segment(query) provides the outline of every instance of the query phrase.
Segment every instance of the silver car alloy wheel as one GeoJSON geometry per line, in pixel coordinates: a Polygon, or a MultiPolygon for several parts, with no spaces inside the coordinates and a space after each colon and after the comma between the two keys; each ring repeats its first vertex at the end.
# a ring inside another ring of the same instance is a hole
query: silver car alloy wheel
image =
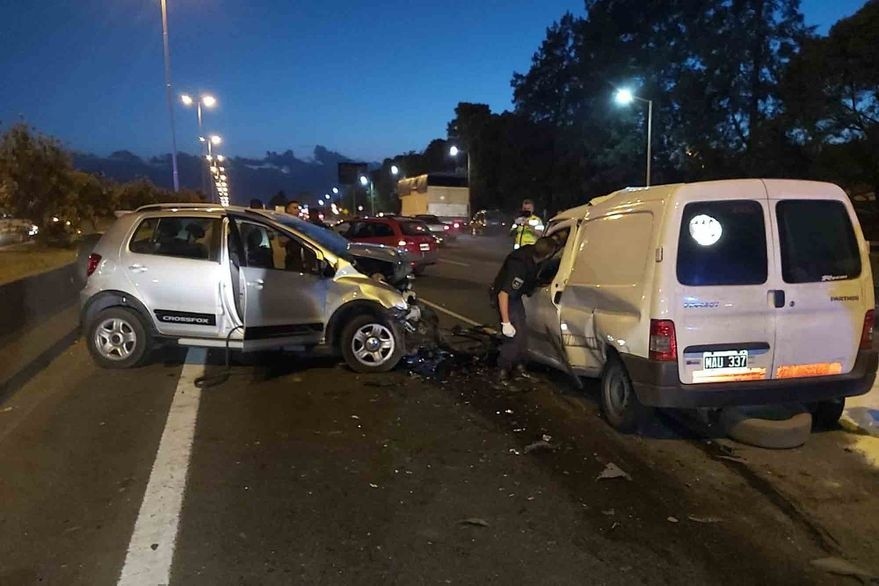
{"type": "Polygon", "coordinates": [[[370,366],[379,366],[385,363],[395,352],[395,340],[393,334],[389,328],[379,323],[371,323],[363,326],[356,331],[351,342],[351,349],[355,357],[360,363],[370,366]]]}
{"type": "Polygon", "coordinates": [[[103,320],[96,328],[94,332],[94,345],[101,356],[111,361],[121,361],[130,357],[138,342],[136,333],[129,321],[116,317],[103,320]]]}

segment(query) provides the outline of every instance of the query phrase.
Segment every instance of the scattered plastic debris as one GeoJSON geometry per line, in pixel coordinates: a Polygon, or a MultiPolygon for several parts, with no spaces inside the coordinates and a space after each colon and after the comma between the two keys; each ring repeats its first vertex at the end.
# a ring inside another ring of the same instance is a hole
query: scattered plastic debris
{"type": "Polygon", "coordinates": [[[688,515],[688,520],[698,523],[709,524],[718,523],[722,522],[722,518],[712,517],[699,517],[692,515],[688,515]]]}
{"type": "Polygon", "coordinates": [[[551,442],[552,438],[552,436],[548,434],[543,434],[542,436],[542,440],[545,442],[551,442]]]}
{"type": "Polygon", "coordinates": [[[554,450],[555,446],[544,440],[540,440],[532,443],[526,446],[522,451],[526,454],[539,450],[554,450]]]}
{"type": "Polygon", "coordinates": [[[859,567],[841,558],[835,557],[828,557],[813,560],[809,563],[817,568],[831,574],[845,576],[855,577],[861,579],[865,584],[879,579],[878,577],[859,567]]]}
{"type": "Polygon", "coordinates": [[[607,464],[602,472],[595,480],[601,480],[621,478],[631,481],[631,476],[624,471],[618,466],[612,462],[607,464]]]}
{"type": "Polygon", "coordinates": [[[679,523],[679,519],[673,516],[669,516],[668,518],[667,516],[667,521],[674,524],[679,523]]]}
{"type": "Polygon", "coordinates": [[[0,409],[0,413],[6,413],[11,412],[14,408],[13,406],[9,406],[2,409],[0,409]]]}
{"type": "Polygon", "coordinates": [[[481,527],[490,527],[489,523],[485,520],[480,518],[469,518],[465,519],[461,519],[458,523],[462,525],[467,525],[481,527]]]}
{"type": "Polygon", "coordinates": [[[378,484],[370,483],[369,484],[370,487],[375,489],[379,488],[378,484]]]}

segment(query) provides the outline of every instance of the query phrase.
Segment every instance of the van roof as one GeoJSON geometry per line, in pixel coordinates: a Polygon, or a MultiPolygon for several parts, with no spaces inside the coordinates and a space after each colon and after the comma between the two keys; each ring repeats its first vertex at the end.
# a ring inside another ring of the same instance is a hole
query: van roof
{"type": "Polygon", "coordinates": [[[847,197],[841,188],[831,183],[801,180],[765,179],[731,179],[723,180],[662,185],[647,187],[628,187],[605,196],[595,197],[587,203],[561,212],[554,217],[554,222],[574,218],[584,218],[588,215],[606,213],[610,211],[625,208],[648,201],[664,200],[674,195],[694,189],[704,191],[706,187],[714,186],[726,192],[740,190],[744,194],[757,188],[764,193],[769,193],[770,197],[781,199],[795,195],[808,198],[820,194],[824,197],[833,196],[843,199],[847,197]]]}

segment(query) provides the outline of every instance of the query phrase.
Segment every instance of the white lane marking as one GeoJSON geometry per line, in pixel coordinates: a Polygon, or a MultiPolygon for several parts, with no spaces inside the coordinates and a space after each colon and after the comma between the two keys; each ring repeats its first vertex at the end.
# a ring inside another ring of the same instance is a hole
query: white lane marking
{"type": "Polygon", "coordinates": [[[175,546],[200,398],[200,390],[193,382],[204,372],[207,353],[206,349],[194,348],[188,351],[185,364],[181,373],[143,499],[129,544],[125,561],[117,585],[168,584],[175,546]]]}
{"type": "Polygon", "coordinates": [[[466,267],[472,266],[470,264],[443,258],[440,258],[436,260],[441,263],[448,264],[459,266],[466,267]]]}
{"type": "Polygon", "coordinates": [[[422,298],[418,298],[419,301],[436,310],[444,313],[469,325],[476,327],[484,325],[464,316],[454,312],[439,305],[422,298]]]}

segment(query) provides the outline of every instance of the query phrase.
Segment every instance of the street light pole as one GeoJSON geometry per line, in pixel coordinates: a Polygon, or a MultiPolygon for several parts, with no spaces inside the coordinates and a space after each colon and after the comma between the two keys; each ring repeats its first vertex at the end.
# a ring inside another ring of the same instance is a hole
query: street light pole
{"type": "Polygon", "coordinates": [[[167,8],[167,4],[166,0],[161,0],[161,6],[163,33],[164,69],[166,92],[171,130],[172,144],[172,175],[174,192],[179,192],[179,180],[177,154],[176,131],[175,127],[174,110],[173,91],[171,77],[170,53],[168,27],[167,8]]]}
{"type": "Polygon", "coordinates": [[[652,144],[652,120],[653,100],[647,100],[648,106],[648,117],[647,140],[647,150],[646,173],[646,187],[650,187],[651,183],[652,144]]]}
{"type": "Polygon", "coordinates": [[[630,89],[622,88],[615,93],[615,99],[619,104],[624,105],[632,104],[633,100],[648,104],[647,137],[646,182],[646,187],[650,187],[651,183],[652,147],[652,121],[653,101],[636,96],[630,89]]]}

